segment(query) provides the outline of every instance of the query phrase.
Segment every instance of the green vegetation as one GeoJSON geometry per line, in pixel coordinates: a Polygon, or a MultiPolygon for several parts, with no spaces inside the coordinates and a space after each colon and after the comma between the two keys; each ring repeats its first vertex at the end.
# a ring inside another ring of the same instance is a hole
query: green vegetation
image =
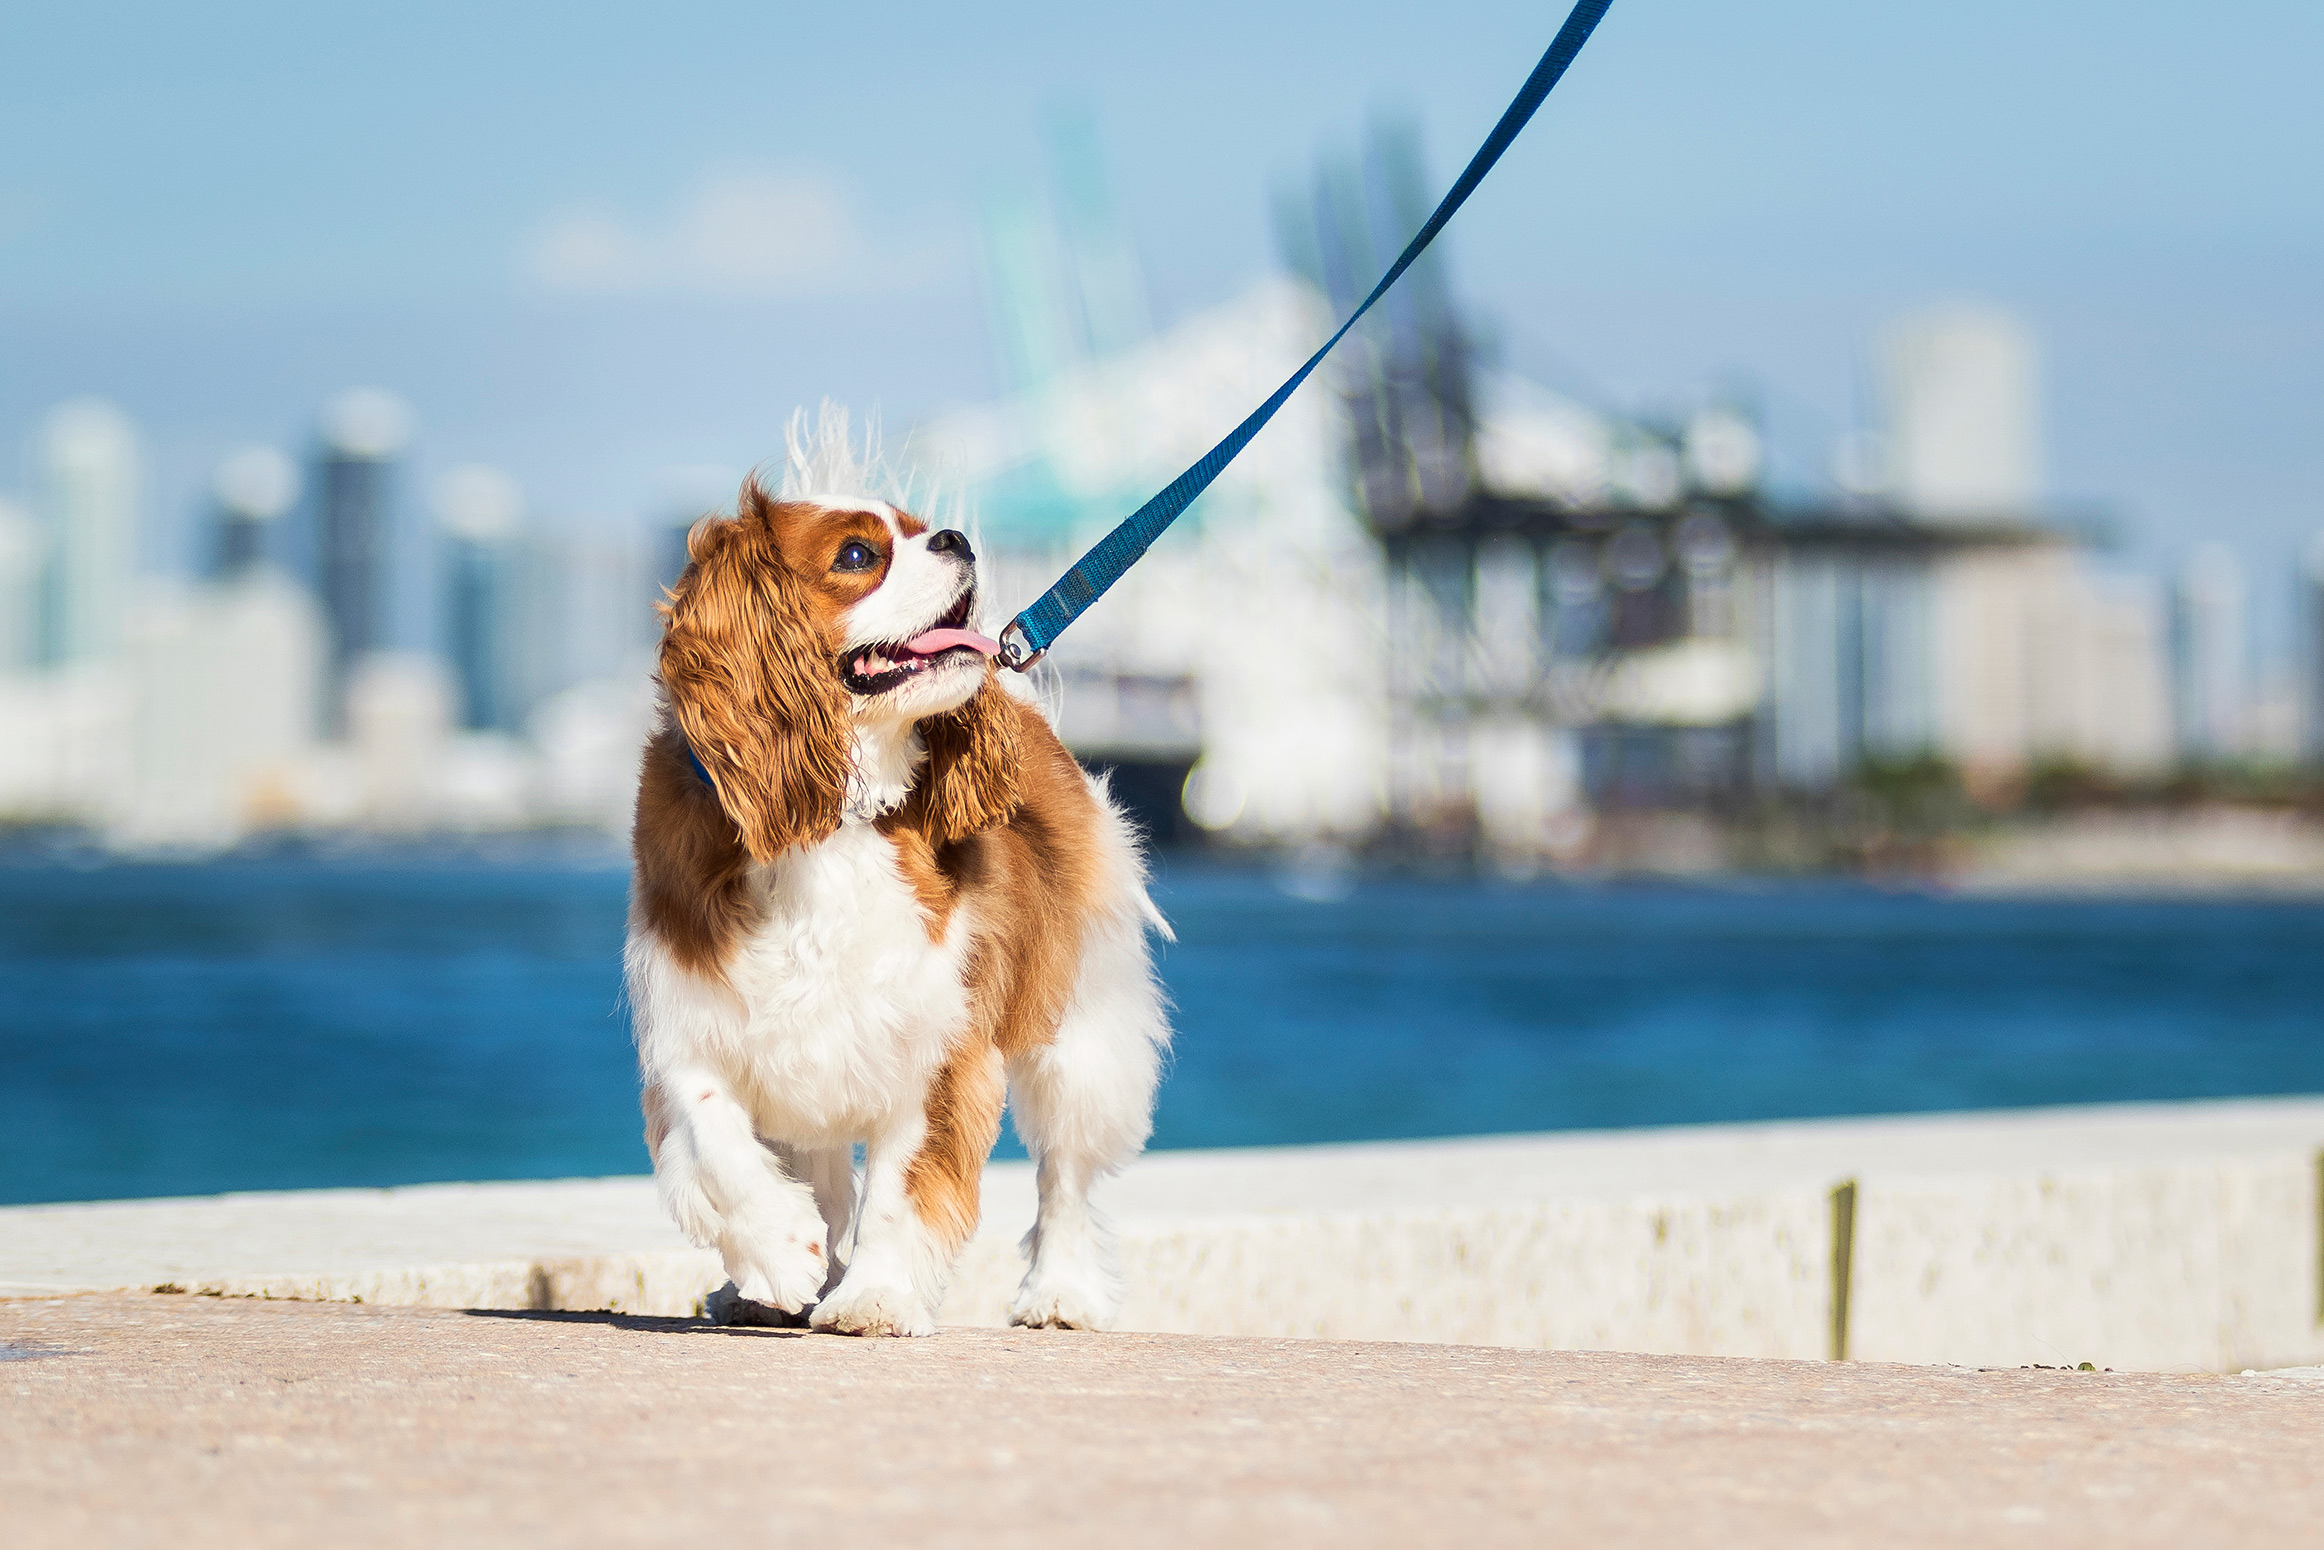
{"type": "Polygon", "coordinates": [[[2056,756],[2037,761],[2028,772],[2016,807],[2031,815],[2055,816],[2082,810],[2116,808],[2179,809],[2211,805],[2231,805],[2324,814],[2324,769],[2280,760],[2244,760],[2186,764],[2158,777],[2125,778],[2070,757],[2056,756]]]}

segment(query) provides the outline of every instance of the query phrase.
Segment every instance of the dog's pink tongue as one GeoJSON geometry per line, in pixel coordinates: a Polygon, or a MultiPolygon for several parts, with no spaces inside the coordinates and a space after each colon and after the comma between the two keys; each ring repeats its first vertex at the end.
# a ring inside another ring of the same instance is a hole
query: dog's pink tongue
{"type": "Polygon", "coordinates": [[[957,647],[968,647],[987,657],[998,655],[1000,648],[994,640],[972,630],[948,627],[927,631],[905,642],[905,649],[916,655],[930,655],[957,647]]]}

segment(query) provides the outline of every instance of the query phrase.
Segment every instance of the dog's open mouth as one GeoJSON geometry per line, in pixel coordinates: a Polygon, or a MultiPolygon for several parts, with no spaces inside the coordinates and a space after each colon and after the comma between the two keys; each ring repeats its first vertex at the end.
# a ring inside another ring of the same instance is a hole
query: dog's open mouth
{"type": "Polygon", "coordinates": [[[968,627],[975,594],[966,590],[946,612],[927,629],[902,642],[874,644],[850,649],[840,661],[840,676],[845,687],[854,694],[868,696],[886,693],[966,653],[987,657],[998,654],[999,644],[968,627]]]}

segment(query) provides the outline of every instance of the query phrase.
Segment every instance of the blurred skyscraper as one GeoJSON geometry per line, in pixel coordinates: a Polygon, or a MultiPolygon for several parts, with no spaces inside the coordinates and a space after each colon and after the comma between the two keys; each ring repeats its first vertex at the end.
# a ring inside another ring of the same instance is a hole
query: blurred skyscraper
{"type": "Polygon", "coordinates": [[[2173,703],[2179,753],[2183,759],[2200,763],[2231,758],[2243,752],[2246,681],[2245,636],[2245,585],[2242,569],[2233,552],[2217,542],[2198,545],[2181,568],[2175,588],[2172,627],[2173,703]]]}
{"type": "Polygon", "coordinates": [[[2300,575],[2300,624],[2305,640],[2304,718],[2304,753],[2310,762],[2324,767],[2324,530],[2313,536],[2304,552],[2300,575]]]}
{"type": "Polygon", "coordinates": [[[421,648],[408,629],[407,575],[415,562],[397,503],[398,458],[410,439],[410,412],[400,400],[376,389],[357,389],[341,395],[325,408],[314,498],[314,585],[331,632],[331,678],[335,686],[344,684],[352,661],[374,651],[421,648]]]}
{"type": "Polygon", "coordinates": [[[1907,512],[1925,519],[2023,519],[2040,495],[2042,481],[2036,353],[2025,331],[2005,313],[1962,305],[1902,320],[1884,332],[1879,349],[1879,376],[1887,434],[1889,495],[1907,512]]]}
{"type": "Polygon", "coordinates": [[[990,321],[1008,388],[1035,389],[1077,365],[1108,358],[1147,339],[1152,329],[1144,276],[1113,204],[1093,121],[1084,113],[1053,115],[1046,130],[1051,174],[1048,199],[1019,188],[988,194],[981,207],[982,256],[990,321]]]}
{"type": "Polygon", "coordinates": [[[660,601],[662,593],[675,584],[690,561],[688,542],[693,528],[700,517],[680,517],[667,520],[652,531],[653,601],[660,601]]]}
{"type": "MultiPolygon", "coordinates": [[[[1442,515],[1459,507],[1472,488],[1477,459],[1474,367],[1469,341],[1451,300],[1445,245],[1430,246],[1359,331],[1335,368],[1350,418],[1356,489],[1365,517],[1382,533],[1401,532],[1424,513],[1442,515]]],[[[1409,122],[1384,118],[1374,122],[1361,158],[1324,157],[1308,197],[1281,189],[1274,208],[1278,242],[1292,268],[1342,316],[1353,310],[1387,260],[1426,219],[1430,202],[1418,130],[1409,122]]],[[[1649,455],[1659,463],[1669,449],[1657,443],[1649,455]]],[[[1429,585],[1448,586],[1452,578],[1438,575],[1429,585]]]]}
{"type": "Polygon", "coordinates": [[[656,558],[631,534],[584,532],[530,534],[517,547],[513,617],[511,674],[519,717],[547,699],[582,682],[641,680],[650,669],[652,644],[657,633],[649,577],[656,558]]]}
{"type": "Polygon", "coordinates": [[[1144,341],[1151,332],[1152,323],[1142,267],[1118,217],[1093,118],[1083,109],[1053,112],[1047,127],[1056,213],[1064,251],[1079,343],[1089,359],[1103,359],[1144,341]]]}
{"type": "Polygon", "coordinates": [[[717,464],[674,465],[662,471],[660,494],[655,498],[659,518],[651,529],[648,586],[648,603],[660,603],[666,589],[675,583],[689,561],[687,541],[693,527],[705,517],[731,509],[743,476],[739,471],[717,464]]]}
{"type": "Polygon", "coordinates": [[[300,479],[294,464],[282,452],[270,447],[250,447],[229,456],[220,465],[213,479],[214,529],[209,571],[215,580],[240,577],[263,563],[288,564],[275,537],[280,520],[298,499],[300,479]]]}
{"type": "Polygon", "coordinates": [[[232,843],[251,829],[279,823],[294,815],[301,765],[308,759],[316,731],[325,634],[311,596],[280,570],[255,562],[212,584],[192,587],[161,582],[152,587],[133,614],[126,655],[129,729],[126,789],[106,820],[117,844],[207,847],[232,843]]]}
{"type": "Polygon", "coordinates": [[[41,642],[41,595],[42,545],[40,532],[30,513],[11,502],[0,498],[0,677],[24,671],[39,661],[41,642]]]}
{"type": "Polygon", "coordinates": [[[523,711],[514,674],[521,644],[514,638],[521,557],[517,540],[523,513],[522,491],[508,475],[492,467],[469,465],[449,471],[436,491],[436,514],[445,534],[445,617],[447,650],[460,700],[460,724],[470,729],[512,731],[523,711]]]}
{"type": "Polygon", "coordinates": [[[100,399],[82,398],[57,406],[39,428],[36,456],[46,543],[41,657],[50,663],[75,665],[110,660],[120,651],[134,570],[141,474],[136,432],[119,409],[100,399]]]}

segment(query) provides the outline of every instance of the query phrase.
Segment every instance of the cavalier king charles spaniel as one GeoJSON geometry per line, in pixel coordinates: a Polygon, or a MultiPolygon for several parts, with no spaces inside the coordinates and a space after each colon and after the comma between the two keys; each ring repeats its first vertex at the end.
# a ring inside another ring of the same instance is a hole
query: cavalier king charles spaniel
{"type": "Polygon", "coordinates": [[[981,1170],[998,1134],[1005,1094],[1037,1168],[1038,1212],[1011,1321],[1028,1326],[1107,1327],[1121,1300],[1108,1237],[1088,1198],[1093,1181],[1134,1157],[1146,1138],[1167,1028],[1145,933],[1167,928],[1149,900],[1135,833],[1034,707],[1002,690],[991,640],[975,631],[978,567],[968,539],[879,500],[849,495],[771,496],[753,479],[730,518],[704,519],[688,536],[689,563],[665,602],[658,674],[666,711],[643,756],[634,832],[635,874],[625,961],[648,1143],[662,1200],[689,1239],[719,1251],[738,1298],[836,1333],[932,1334],[953,1261],[978,1224],[981,1170]]]}

